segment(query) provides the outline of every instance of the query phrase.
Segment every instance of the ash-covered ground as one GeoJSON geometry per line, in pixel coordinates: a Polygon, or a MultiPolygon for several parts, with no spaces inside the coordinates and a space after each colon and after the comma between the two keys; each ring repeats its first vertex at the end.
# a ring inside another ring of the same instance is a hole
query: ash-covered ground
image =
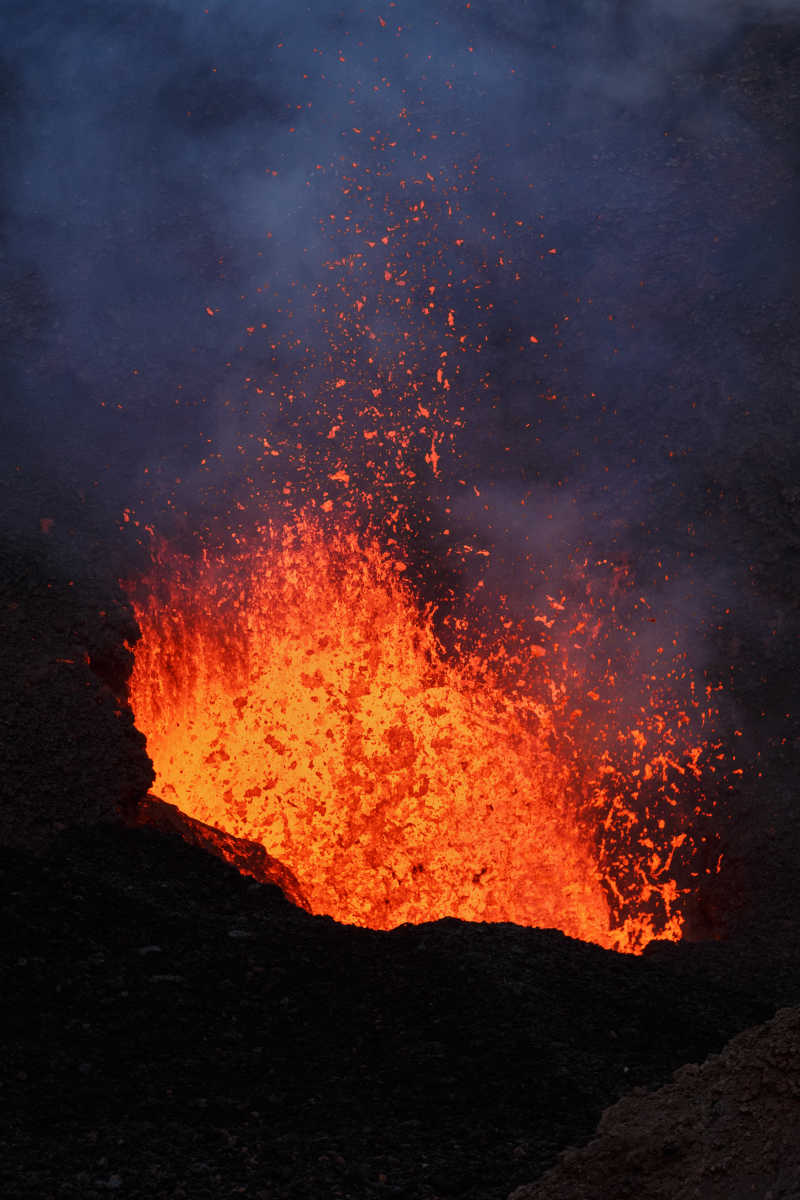
{"type": "MultiPolygon", "coordinates": [[[[697,669],[724,686],[741,775],[718,808],[723,871],[700,898],[693,935],[722,935],[623,958],[545,931],[446,922],[379,935],[310,916],[196,848],[118,820],[152,782],[143,742],[124,703],[132,624],[116,581],[143,565],[134,529],[118,520],[129,504],[146,519],[204,523],[242,465],[231,447],[264,427],[228,379],[243,324],[267,314],[247,264],[264,248],[255,209],[269,207],[275,279],[294,274],[293,235],[310,213],[291,200],[303,159],[329,136],[308,118],[303,152],[283,150],[290,71],[270,61],[272,93],[264,92],[258,38],[267,36],[237,4],[209,30],[176,2],[128,11],[111,4],[67,18],[56,5],[8,7],[6,44],[20,52],[5,76],[3,463],[0,568],[0,763],[4,1010],[0,1170],[4,1193],[20,1197],[373,1196],[500,1198],[548,1170],[561,1150],[589,1140],[603,1110],[636,1087],[657,1088],[679,1067],[720,1051],[729,1038],[799,1000],[797,713],[800,672],[800,453],[797,438],[797,103],[800,92],[800,28],[791,5],[605,5],[598,25],[582,5],[442,6],[441,18],[480,64],[452,79],[462,91],[446,114],[485,160],[499,128],[512,144],[501,172],[506,216],[521,208],[514,180],[535,174],[552,258],[526,262],[523,308],[500,280],[481,361],[497,381],[492,404],[470,413],[457,465],[489,505],[460,500],[451,519],[494,550],[486,590],[506,593],[530,553],[558,564],[579,543],[630,565],[638,580],[682,615],[697,669]],[[250,115],[266,110],[288,184],[270,198],[251,179],[250,115]],[[535,367],[516,359],[517,331],[550,328],[561,323],[535,367]],[[193,470],[209,438],[229,456],[213,478],[193,470]],[[587,317],[565,299],[581,291],[599,306],[587,317]],[[513,59],[527,83],[521,91],[501,74],[513,59]],[[250,298],[231,316],[229,290],[250,298]],[[228,316],[204,325],[205,304],[228,316]]],[[[580,1176],[591,1195],[620,1184],[613,1139],[621,1121],[641,1195],[665,1196],[686,1144],[655,1156],[661,1108],[638,1129],[627,1107],[603,1124],[613,1137],[564,1169],[580,1176]]],[[[427,531],[405,546],[420,588],[435,565],[458,575],[440,548],[445,486],[434,485],[418,514],[427,531]]],[[[345,39],[349,15],[324,6],[306,32],[325,53],[345,39]]],[[[294,371],[283,316],[278,351],[259,379],[294,371]]],[[[421,55],[444,56],[443,35],[417,23],[414,44],[421,55]]],[[[484,179],[463,203],[485,221],[497,195],[484,179]]],[[[765,1156],[740,1183],[767,1191],[772,1160],[765,1156]]],[[[666,1105],[712,1107],[683,1081],[666,1105]]],[[[428,134],[424,101],[439,98],[427,81],[416,90],[414,118],[428,134]]],[[[406,44],[399,35],[386,60],[397,71],[406,44]]],[[[791,1160],[775,1185],[795,1196],[791,1160]]],[[[325,102],[320,82],[291,98],[325,102]]],[[[389,111],[381,98],[368,113],[374,127],[389,111]]],[[[472,337],[475,322],[457,305],[455,318],[472,337]]],[[[480,272],[486,246],[466,239],[480,272]]],[[[374,47],[362,36],[359,71],[374,47]]]]}

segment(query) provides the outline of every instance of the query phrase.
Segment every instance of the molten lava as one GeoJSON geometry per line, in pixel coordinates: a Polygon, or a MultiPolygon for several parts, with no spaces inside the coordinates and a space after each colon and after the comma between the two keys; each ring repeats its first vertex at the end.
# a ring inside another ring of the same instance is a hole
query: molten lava
{"type": "MultiPolygon", "coordinates": [[[[517,645],[513,678],[497,648],[446,654],[434,629],[432,612],[419,605],[395,561],[374,540],[351,531],[327,532],[306,518],[278,531],[263,531],[259,544],[193,560],[163,547],[154,554],[152,574],[130,588],[142,634],[131,684],[132,705],[157,773],[156,790],[194,818],[260,844],[295,875],[313,911],[378,930],[450,916],[558,928],[568,935],[634,953],[653,937],[680,938],[695,851],[691,822],[705,804],[695,793],[706,751],[689,743],[689,719],[671,719],[654,694],[641,706],[638,726],[612,729],[608,665],[589,682],[575,646],[588,621],[573,618],[566,638],[555,639],[563,602],[537,626],[546,641],[517,645]]],[[[595,610],[592,638],[601,624],[595,610]]]]}

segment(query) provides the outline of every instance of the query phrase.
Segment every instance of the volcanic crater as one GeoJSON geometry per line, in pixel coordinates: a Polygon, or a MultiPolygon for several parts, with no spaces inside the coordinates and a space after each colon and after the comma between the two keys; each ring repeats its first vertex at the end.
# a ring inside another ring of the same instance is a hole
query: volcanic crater
{"type": "MultiPolygon", "coordinates": [[[[22,117],[48,45],[73,47],[58,78],[85,134],[93,71],[114,64],[109,122],[151,112],[142,141],[108,138],[115,180],[152,145],[175,204],[151,224],[171,268],[142,276],[140,212],[97,186],[90,153],[65,172],[81,215],[103,196],[119,242],[80,215],[65,236],[61,212],[17,198],[15,258],[7,287],[0,522],[0,856],[3,992],[0,1187],[15,1198],[313,1197],[496,1200],[506,1197],[800,1196],[800,1124],[797,750],[800,608],[796,297],[787,264],[796,252],[798,33],[784,4],[699,21],[696,48],[675,15],[649,3],[665,38],[647,38],[631,5],[608,5],[601,37],[578,4],[442,14],[475,24],[448,90],[479,88],[459,136],[475,135],[488,93],[468,57],[485,47],[510,158],[531,130],[504,119],[528,84],[542,111],[535,218],[474,154],[436,157],[426,60],[418,93],[398,110],[413,169],[373,119],[392,80],[377,79],[361,124],[336,131],[347,153],[313,165],[314,181],[329,178],[318,272],[283,278],[301,205],[279,214],[281,254],[240,311],[224,303],[255,243],[249,175],[231,208],[245,232],[232,250],[208,200],[191,205],[183,171],[205,196],[209,162],[240,172],[240,124],[261,105],[284,139],[302,130],[317,97],[276,115],[282,68],[265,84],[239,9],[209,36],[175,5],[148,8],[145,36],[130,14],[87,12],[87,52],[58,24],[20,35],[29,74],[10,77],[2,114],[22,117]],[[124,262],[149,311],[134,329],[100,283],[124,262]],[[209,324],[186,318],[186,364],[159,325],[159,289],[209,324]],[[510,44],[540,71],[496,82],[510,44]],[[565,288],[577,279],[619,305],[591,309],[565,288]],[[157,82],[131,106],[129,60],[157,82]],[[227,370],[261,337],[237,393],[227,370]],[[269,289],[276,330],[258,321],[269,289]],[[52,243],[70,270],[44,263],[52,243]],[[217,50],[232,69],[213,80],[217,50]],[[540,297],[558,293],[558,321],[540,297]],[[70,303],[77,278],[87,307],[70,303]]],[[[72,142],[48,127],[45,176],[72,142]]],[[[298,161],[282,148],[267,176],[294,178],[298,161]]],[[[326,14],[321,43],[344,36],[345,14],[326,14]]],[[[328,69],[355,71],[338,41],[328,69]]]]}

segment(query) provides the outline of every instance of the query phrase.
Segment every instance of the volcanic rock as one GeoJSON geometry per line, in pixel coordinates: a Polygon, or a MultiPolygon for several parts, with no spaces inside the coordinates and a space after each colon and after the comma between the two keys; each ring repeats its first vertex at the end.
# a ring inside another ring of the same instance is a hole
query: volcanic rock
{"type": "Polygon", "coordinates": [[[128,823],[136,826],[156,829],[163,833],[175,834],[191,845],[204,849],[236,867],[238,871],[263,883],[277,885],[287,898],[298,907],[310,912],[311,908],[296,878],[289,868],[268,853],[263,845],[235,836],[188,816],[177,807],[150,793],[134,805],[128,816],[128,823]]]}
{"type": "Polygon", "coordinates": [[[650,1094],[638,1088],[603,1113],[595,1138],[582,1149],[563,1152],[560,1164],[535,1183],[516,1189],[509,1200],[624,1200],[690,1200],[738,1200],[755,1196],[796,1200],[800,1195],[800,1007],[780,1010],[773,1020],[736,1036],[719,1055],[712,1056],[701,1065],[689,1064],[674,1074],[673,1082],[650,1094]]]}
{"type": "Polygon", "coordinates": [[[126,697],[126,683],[134,660],[128,645],[139,637],[132,614],[118,589],[107,580],[90,579],[85,563],[80,576],[68,574],[70,564],[54,554],[46,523],[36,534],[6,538],[0,550],[0,840],[0,844],[31,847],[44,846],[64,827],[114,818],[118,806],[133,803],[146,792],[153,775],[143,736],[136,728],[126,697]]]}
{"type": "Polygon", "coordinates": [[[157,830],[106,823],[67,830],[40,855],[0,847],[0,964],[5,1006],[0,1035],[0,1194],[80,1200],[118,1174],[125,1195],[140,1200],[248,1195],[290,1200],[321,1196],[366,1200],[393,1195],[412,1200],[497,1200],[553,1165],[560,1150],[590,1137],[604,1108],[636,1086],[661,1086],[680,1065],[718,1051],[740,1030],[764,1020],[798,988],[798,969],[780,987],[773,969],[734,974],[726,947],[709,947],[663,962],[617,954],[549,931],[447,920],[385,932],[343,926],[292,907],[275,887],[264,887],[198,848],[157,830]]]}

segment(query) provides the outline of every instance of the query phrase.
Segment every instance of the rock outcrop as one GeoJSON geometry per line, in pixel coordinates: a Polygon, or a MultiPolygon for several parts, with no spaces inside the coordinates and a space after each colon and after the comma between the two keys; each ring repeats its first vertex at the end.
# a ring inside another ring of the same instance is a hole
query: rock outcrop
{"type": "Polygon", "coordinates": [[[33,538],[6,540],[0,552],[0,844],[39,848],[66,827],[113,817],[119,806],[129,804],[146,793],[154,775],[142,734],[137,730],[127,700],[125,684],[134,660],[128,646],[137,636],[135,621],[121,594],[84,578],[77,585],[48,551],[46,529],[42,530],[40,546],[33,538]]]}
{"type": "Polygon", "coordinates": [[[310,906],[297,879],[289,868],[268,853],[263,845],[232,835],[189,816],[173,805],[149,793],[136,804],[128,819],[128,823],[139,827],[156,829],[163,833],[177,834],[187,843],[212,853],[235,866],[240,873],[250,876],[260,882],[276,885],[293,904],[309,912],[310,906]]]}
{"type": "Polygon", "coordinates": [[[516,1189],[508,1200],[733,1200],[757,1197],[761,1200],[796,1200],[800,1195],[800,1008],[785,1008],[766,1024],[746,1030],[701,1065],[689,1064],[675,1073],[673,1082],[652,1093],[638,1088],[603,1113],[594,1139],[581,1149],[564,1151],[559,1164],[537,1182],[516,1189]]]}

